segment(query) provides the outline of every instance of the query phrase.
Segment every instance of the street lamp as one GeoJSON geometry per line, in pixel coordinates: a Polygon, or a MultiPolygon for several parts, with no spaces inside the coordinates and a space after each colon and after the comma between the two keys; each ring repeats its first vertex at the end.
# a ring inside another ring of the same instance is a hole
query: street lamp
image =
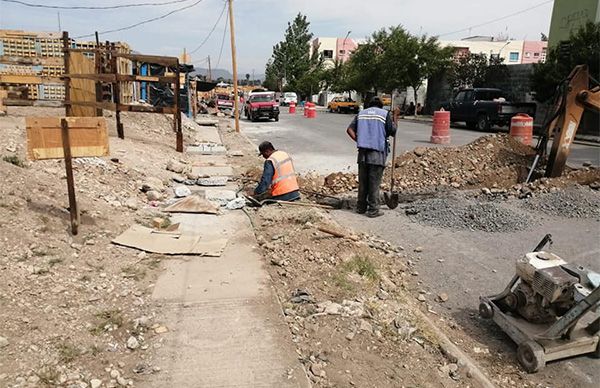
{"type": "Polygon", "coordinates": [[[345,45],[346,41],[349,36],[351,32],[352,31],[348,31],[343,41],[342,47],[344,51],[344,57],[348,56],[347,55],[347,51],[345,45]]]}
{"type": "Polygon", "coordinates": [[[506,44],[505,44],[499,49],[498,56],[499,61],[501,58],[501,52],[505,47],[511,43],[511,41],[507,41],[506,44]]]}

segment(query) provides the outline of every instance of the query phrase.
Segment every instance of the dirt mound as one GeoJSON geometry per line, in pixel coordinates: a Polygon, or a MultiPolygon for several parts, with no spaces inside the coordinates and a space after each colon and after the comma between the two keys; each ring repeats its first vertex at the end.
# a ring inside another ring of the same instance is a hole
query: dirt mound
{"type": "Polygon", "coordinates": [[[316,174],[309,174],[299,177],[298,181],[300,188],[308,192],[316,192],[331,195],[348,192],[358,187],[358,176],[352,173],[335,172],[323,177],[316,174]]]}
{"type": "MultiPolygon", "coordinates": [[[[466,145],[457,147],[433,148],[418,147],[396,158],[395,163],[395,182],[403,189],[420,189],[439,186],[451,186],[455,188],[470,188],[499,186],[508,187],[515,184],[523,178],[527,172],[527,167],[533,159],[535,152],[532,148],[519,143],[505,134],[494,134],[482,137],[466,145]]],[[[383,181],[385,189],[389,180],[390,169],[386,169],[386,177],[383,181]]]]}

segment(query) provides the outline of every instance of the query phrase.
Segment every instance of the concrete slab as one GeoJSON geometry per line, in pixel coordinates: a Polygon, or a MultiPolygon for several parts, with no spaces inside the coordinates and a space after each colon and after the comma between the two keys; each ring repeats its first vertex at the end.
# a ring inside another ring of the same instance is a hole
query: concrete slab
{"type": "Polygon", "coordinates": [[[227,151],[225,147],[219,144],[207,143],[203,143],[193,146],[188,146],[185,151],[190,154],[209,155],[218,155],[220,154],[225,155],[227,151]]]}
{"type": "Polygon", "coordinates": [[[225,176],[212,176],[214,177],[203,178],[199,178],[196,182],[197,185],[205,187],[218,186],[226,186],[227,183],[229,179],[229,177],[225,176]]]}
{"type": "Polygon", "coordinates": [[[166,325],[170,331],[164,335],[163,347],[157,349],[154,363],[163,369],[158,375],[144,376],[141,387],[309,387],[310,383],[293,347],[288,329],[269,283],[270,279],[255,248],[256,243],[249,222],[242,212],[231,212],[218,218],[193,215],[182,215],[172,222],[180,222],[183,230],[192,229],[208,235],[229,236],[229,243],[221,257],[213,259],[170,260],[166,262],[167,267],[156,284],[152,298],[162,305],[166,325]]]}
{"type": "Polygon", "coordinates": [[[227,176],[233,176],[233,170],[231,166],[225,165],[220,166],[192,166],[192,173],[197,175],[200,177],[227,176]]]}

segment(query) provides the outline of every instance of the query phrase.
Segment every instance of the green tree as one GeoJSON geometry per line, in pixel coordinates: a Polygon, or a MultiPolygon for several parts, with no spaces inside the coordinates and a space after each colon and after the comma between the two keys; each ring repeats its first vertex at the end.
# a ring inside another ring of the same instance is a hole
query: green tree
{"type": "Polygon", "coordinates": [[[352,53],[346,65],[345,86],[350,90],[354,90],[360,93],[364,97],[371,91],[376,91],[381,90],[384,80],[383,70],[384,66],[382,58],[388,34],[384,29],[376,32],[368,39],[366,43],[359,45],[357,49],[352,53]]]}
{"type": "Polygon", "coordinates": [[[468,53],[459,56],[457,60],[452,63],[447,72],[448,83],[454,88],[458,89],[471,87],[476,84],[480,84],[484,82],[486,71],[488,64],[487,57],[483,54],[468,53]]]}
{"type": "Polygon", "coordinates": [[[440,47],[439,43],[436,37],[428,37],[424,35],[419,38],[410,37],[405,44],[409,54],[415,53],[414,57],[410,58],[405,58],[405,65],[407,66],[406,85],[413,87],[414,99],[416,104],[419,89],[427,79],[443,72],[450,66],[454,50],[452,47],[440,47]]]}
{"type": "Polygon", "coordinates": [[[311,60],[310,49],[310,43],[314,35],[308,31],[310,24],[305,16],[299,13],[292,22],[288,22],[288,26],[284,36],[284,40],[276,44],[273,48],[273,52],[271,58],[267,64],[265,71],[270,84],[275,80],[279,86],[276,90],[282,90],[287,84],[290,88],[295,89],[300,78],[306,77],[306,73],[310,71],[313,64],[311,60]]]}
{"type": "Polygon", "coordinates": [[[535,64],[533,73],[531,77],[533,91],[537,100],[541,102],[548,102],[553,96],[557,86],[566,78],[576,65],[587,64],[589,70],[589,74],[596,79],[600,79],[600,23],[592,23],[590,22],[571,35],[569,41],[562,42],[554,48],[550,50],[545,63],[535,64]]]}

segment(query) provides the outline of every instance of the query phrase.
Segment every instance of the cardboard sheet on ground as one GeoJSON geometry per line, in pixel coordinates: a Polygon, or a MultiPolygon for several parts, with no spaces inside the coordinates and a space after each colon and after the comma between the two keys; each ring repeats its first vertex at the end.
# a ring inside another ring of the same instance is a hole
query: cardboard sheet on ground
{"type": "Polygon", "coordinates": [[[147,252],[174,255],[194,255],[216,257],[220,257],[227,243],[227,239],[214,239],[203,241],[200,234],[192,234],[180,232],[166,232],[154,230],[140,225],[134,225],[115,238],[112,243],[142,250],[147,252]]]}
{"type": "Polygon", "coordinates": [[[197,195],[191,195],[171,205],[164,209],[165,212],[178,213],[197,213],[214,214],[218,214],[218,207],[213,204],[209,201],[197,195]]]}

